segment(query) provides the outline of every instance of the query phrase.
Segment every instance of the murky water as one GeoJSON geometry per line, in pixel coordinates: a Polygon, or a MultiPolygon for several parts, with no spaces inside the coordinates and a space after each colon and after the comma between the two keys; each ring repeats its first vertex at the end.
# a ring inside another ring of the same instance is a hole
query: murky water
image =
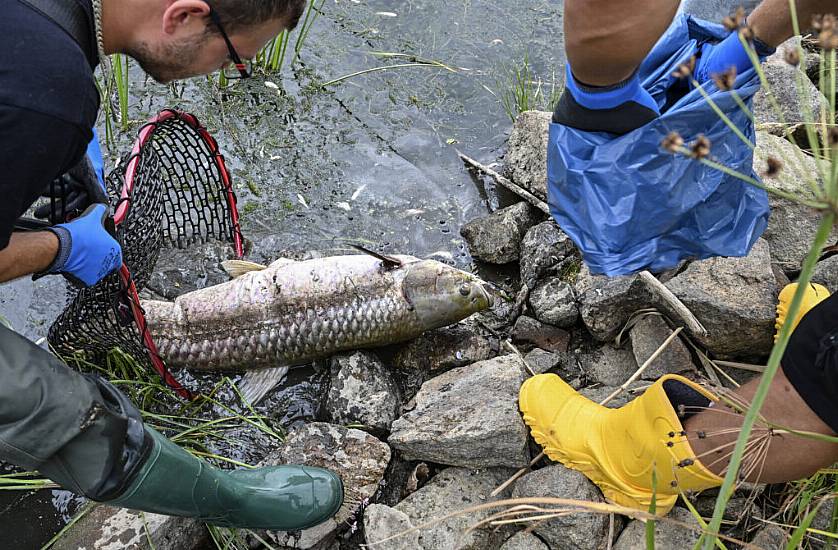
{"type": "MultiPolygon", "coordinates": [[[[390,252],[429,255],[467,267],[472,263],[458,230],[463,223],[489,211],[488,199],[457,158],[456,149],[489,164],[498,160],[512,124],[498,99],[509,85],[509,69],[528,58],[533,74],[548,86],[562,86],[562,2],[537,0],[500,1],[382,0],[327,0],[295,65],[286,65],[281,74],[254,78],[222,91],[205,78],[165,87],[146,80],[140,71],[132,67],[130,129],[119,134],[109,152],[113,158],[128,150],[140,123],[166,106],[193,112],[215,136],[231,168],[246,236],[255,243],[251,259],[265,262],[281,256],[302,257],[308,250],[327,255],[345,250],[347,243],[359,243],[390,252]],[[396,68],[357,76],[324,89],[321,83],[367,69],[407,61],[382,59],[376,52],[398,52],[441,62],[456,71],[433,68],[396,68]]],[[[42,492],[36,495],[0,494],[0,533],[15,533],[14,549],[39,548],[74,510],[67,493],[42,492]]],[[[25,279],[0,287],[0,313],[33,341],[42,338],[60,307],[61,280],[49,277],[34,283],[25,279]]],[[[166,297],[225,280],[216,263],[223,252],[203,249],[165,253],[150,287],[166,297]]],[[[316,418],[321,384],[316,372],[302,369],[267,404],[277,421],[287,425],[316,418]]]]}

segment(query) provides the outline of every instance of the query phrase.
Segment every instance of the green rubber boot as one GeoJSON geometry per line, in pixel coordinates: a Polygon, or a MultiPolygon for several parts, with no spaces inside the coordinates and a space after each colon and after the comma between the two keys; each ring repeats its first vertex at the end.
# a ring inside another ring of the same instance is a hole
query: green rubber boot
{"type": "Polygon", "coordinates": [[[343,486],[339,477],[330,471],[314,467],[286,465],[248,470],[222,471],[193,456],[146,425],[145,430],[152,436],[153,446],[148,458],[142,465],[127,491],[117,499],[106,502],[110,505],[173,516],[193,517],[214,525],[227,527],[292,531],[310,528],[327,520],[337,513],[343,501],[343,486]]]}

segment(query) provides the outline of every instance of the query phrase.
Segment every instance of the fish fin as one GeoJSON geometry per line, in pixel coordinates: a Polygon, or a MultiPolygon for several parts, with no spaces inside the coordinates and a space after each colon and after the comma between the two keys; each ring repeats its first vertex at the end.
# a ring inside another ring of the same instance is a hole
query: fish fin
{"type": "Polygon", "coordinates": [[[266,266],[252,262],[241,260],[224,260],[221,264],[226,273],[232,278],[237,278],[249,272],[265,270],[268,267],[266,266]]]}
{"type": "Polygon", "coordinates": [[[238,384],[239,391],[244,399],[252,405],[256,405],[266,394],[283,381],[290,367],[273,367],[275,368],[259,369],[247,371],[238,384]]]}
{"type": "Polygon", "coordinates": [[[404,262],[400,259],[392,256],[376,252],[356,244],[351,244],[350,246],[363,253],[374,257],[382,261],[384,264],[385,269],[395,269],[403,266],[404,262]]]}

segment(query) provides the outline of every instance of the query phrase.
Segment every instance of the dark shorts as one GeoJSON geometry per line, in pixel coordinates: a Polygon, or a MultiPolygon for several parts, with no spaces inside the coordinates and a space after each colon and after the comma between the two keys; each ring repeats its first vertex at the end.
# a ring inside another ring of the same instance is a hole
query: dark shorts
{"type": "Polygon", "coordinates": [[[808,405],[834,432],[838,433],[838,294],[834,294],[819,304],[805,315],[794,332],[782,359],[782,368],[790,382],[808,405]]]}

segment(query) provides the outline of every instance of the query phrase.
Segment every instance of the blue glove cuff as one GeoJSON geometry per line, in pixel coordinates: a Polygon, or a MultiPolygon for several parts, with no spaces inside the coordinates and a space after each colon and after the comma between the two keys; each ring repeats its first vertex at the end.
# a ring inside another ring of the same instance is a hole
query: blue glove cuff
{"type": "Polygon", "coordinates": [[[577,81],[573,74],[569,62],[566,66],[566,89],[578,104],[590,110],[607,110],[616,108],[628,103],[635,103],[659,115],[660,113],[658,105],[648,92],[642,86],[637,72],[623,81],[613,85],[604,87],[595,87],[586,85],[577,81]]]}
{"type": "Polygon", "coordinates": [[[72,248],[72,237],[70,231],[60,226],[48,227],[47,230],[55,234],[59,242],[58,251],[54,260],[43,273],[46,274],[59,273],[65,267],[66,263],[70,256],[72,248]]]}

